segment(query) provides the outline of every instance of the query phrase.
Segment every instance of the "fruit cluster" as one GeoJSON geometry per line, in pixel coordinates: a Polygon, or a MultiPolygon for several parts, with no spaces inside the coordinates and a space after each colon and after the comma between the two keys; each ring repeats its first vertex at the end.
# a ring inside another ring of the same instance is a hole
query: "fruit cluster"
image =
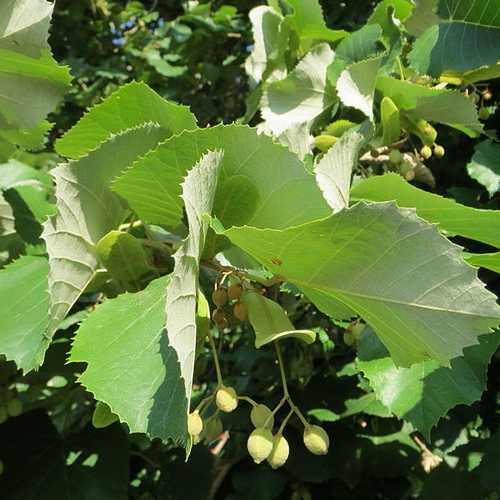
{"type": "Polygon", "coordinates": [[[240,300],[243,293],[243,285],[239,282],[235,282],[226,289],[222,285],[218,284],[212,294],[212,300],[216,307],[216,308],[212,315],[212,318],[216,326],[221,330],[227,327],[229,323],[228,316],[228,308],[232,307],[232,313],[235,318],[241,321],[245,321],[247,318],[247,311],[245,305],[240,300]]]}

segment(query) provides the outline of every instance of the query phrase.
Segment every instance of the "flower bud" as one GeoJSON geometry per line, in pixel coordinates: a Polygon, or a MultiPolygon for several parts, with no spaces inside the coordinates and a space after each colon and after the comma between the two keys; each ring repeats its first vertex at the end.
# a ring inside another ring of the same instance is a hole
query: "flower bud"
{"type": "Polygon", "coordinates": [[[217,417],[209,419],[205,427],[205,431],[204,436],[206,440],[211,441],[216,439],[223,431],[223,424],[221,419],[217,417]]]}
{"type": "Polygon", "coordinates": [[[398,149],[394,149],[390,151],[389,156],[389,160],[391,164],[395,165],[399,165],[403,160],[403,155],[398,149]]]}
{"type": "Polygon", "coordinates": [[[192,436],[197,436],[202,433],[203,427],[203,421],[198,411],[194,411],[188,415],[187,425],[188,429],[188,433],[192,436]]]}
{"type": "Polygon", "coordinates": [[[337,142],[337,138],[331,135],[320,135],[314,138],[314,146],[322,152],[325,153],[337,142]]]}
{"type": "Polygon", "coordinates": [[[420,151],[420,153],[423,158],[427,160],[431,158],[432,156],[432,151],[430,147],[428,146],[423,146],[420,151]]]}
{"type": "Polygon", "coordinates": [[[251,421],[255,428],[265,427],[271,429],[274,424],[274,417],[271,410],[266,405],[262,404],[258,404],[252,408],[250,416],[251,421]]]}
{"type": "Polygon", "coordinates": [[[321,427],[316,425],[309,425],[304,429],[303,440],[305,445],[310,452],[316,455],[324,455],[328,453],[329,445],[329,437],[325,430],[321,427]]]}
{"type": "Polygon", "coordinates": [[[277,434],[273,440],[273,447],[271,452],[267,460],[270,465],[274,469],[281,467],[285,463],[288,458],[289,454],[289,445],[286,439],[281,434],[277,434]]]}
{"type": "Polygon", "coordinates": [[[236,391],[231,387],[227,387],[223,386],[216,392],[216,404],[218,408],[222,411],[229,413],[235,410],[238,405],[238,397],[236,391]]]}
{"type": "Polygon", "coordinates": [[[440,158],[444,157],[445,153],[445,150],[443,146],[439,145],[435,145],[434,150],[434,155],[438,158],[440,158]]]}
{"type": "Polygon", "coordinates": [[[273,436],[270,430],[266,428],[257,428],[250,435],[247,442],[247,447],[248,451],[255,463],[258,464],[267,459],[271,453],[273,448],[273,436]]]}

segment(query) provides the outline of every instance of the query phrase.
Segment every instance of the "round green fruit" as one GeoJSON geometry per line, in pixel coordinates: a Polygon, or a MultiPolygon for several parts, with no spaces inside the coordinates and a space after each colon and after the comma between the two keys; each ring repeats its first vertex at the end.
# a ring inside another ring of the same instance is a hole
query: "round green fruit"
{"type": "Polygon", "coordinates": [[[268,462],[273,469],[276,469],[284,465],[288,458],[289,454],[289,445],[286,439],[281,434],[277,434],[273,439],[273,447],[271,452],[268,458],[267,457],[268,462]]]}
{"type": "Polygon", "coordinates": [[[198,411],[194,411],[188,415],[187,424],[189,434],[194,437],[200,435],[203,429],[203,421],[198,411]]]}
{"type": "Polygon", "coordinates": [[[315,147],[320,150],[320,151],[325,153],[337,142],[337,138],[331,135],[320,135],[316,137],[315,136],[314,143],[315,147]]]}
{"type": "Polygon", "coordinates": [[[217,417],[209,419],[205,427],[205,438],[209,441],[216,439],[223,431],[223,424],[221,419],[217,417]]]}
{"type": "Polygon", "coordinates": [[[490,110],[486,107],[481,107],[479,110],[478,115],[481,120],[487,120],[490,118],[491,114],[490,110]]]}
{"type": "Polygon", "coordinates": [[[428,146],[423,146],[420,151],[420,153],[423,158],[427,160],[431,158],[432,156],[432,151],[430,147],[428,146]]]}
{"type": "Polygon", "coordinates": [[[445,150],[443,146],[439,145],[436,144],[434,148],[434,155],[438,158],[443,158],[445,155],[445,150]]]}
{"type": "Polygon", "coordinates": [[[250,416],[251,421],[255,428],[265,427],[272,429],[274,422],[274,417],[270,408],[263,404],[258,404],[252,408],[250,416]]]}
{"type": "Polygon", "coordinates": [[[216,393],[216,405],[220,410],[224,412],[229,413],[235,410],[238,405],[238,397],[236,391],[231,387],[222,386],[216,393]]]}
{"type": "Polygon", "coordinates": [[[269,457],[273,448],[273,436],[270,430],[266,428],[257,428],[250,435],[247,442],[247,448],[250,455],[257,464],[261,463],[269,457]]]}
{"type": "Polygon", "coordinates": [[[389,156],[389,161],[394,165],[399,165],[403,160],[403,155],[399,150],[395,149],[394,149],[390,151],[389,156]]]}
{"type": "Polygon", "coordinates": [[[303,440],[305,445],[308,450],[312,453],[316,455],[324,455],[328,453],[329,447],[329,437],[325,430],[321,427],[316,425],[309,425],[304,429],[303,440]]]}

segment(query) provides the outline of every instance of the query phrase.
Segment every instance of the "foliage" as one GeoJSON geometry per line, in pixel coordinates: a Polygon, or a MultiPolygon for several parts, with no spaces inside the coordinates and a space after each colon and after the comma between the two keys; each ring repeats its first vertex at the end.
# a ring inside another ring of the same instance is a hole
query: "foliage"
{"type": "Polygon", "coordinates": [[[498,102],[500,2],[383,0],[365,9],[314,0],[219,2],[60,1],[55,7],[45,0],[9,0],[0,12],[0,91],[0,487],[6,498],[262,498],[444,498],[452,489],[454,498],[496,499],[499,414],[499,308],[500,235],[498,143],[493,119],[498,102]],[[73,27],[91,15],[80,32],[73,27]]]}

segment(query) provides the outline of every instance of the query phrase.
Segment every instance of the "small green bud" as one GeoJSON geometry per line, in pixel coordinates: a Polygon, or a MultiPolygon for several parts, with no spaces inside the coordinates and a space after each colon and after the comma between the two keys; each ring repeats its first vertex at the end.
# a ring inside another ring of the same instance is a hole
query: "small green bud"
{"type": "Polygon", "coordinates": [[[219,289],[214,290],[212,294],[212,300],[214,304],[218,307],[222,307],[223,306],[227,303],[228,299],[228,295],[225,289],[221,288],[217,288],[219,289]]]}
{"type": "Polygon", "coordinates": [[[357,125],[357,124],[345,119],[341,119],[335,121],[328,125],[325,130],[326,134],[334,136],[338,138],[342,136],[346,132],[357,125]]]}
{"type": "Polygon", "coordinates": [[[314,143],[315,147],[321,151],[325,153],[337,142],[337,138],[333,136],[329,135],[320,135],[316,137],[315,136],[314,143]]]}
{"type": "Polygon", "coordinates": [[[20,399],[16,398],[17,399],[13,399],[7,403],[6,407],[8,415],[12,417],[16,417],[22,414],[23,408],[23,407],[22,403],[20,399]]]}
{"type": "Polygon", "coordinates": [[[216,417],[208,420],[208,421],[205,427],[205,438],[209,441],[216,439],[223,431],[223,424],[221,418],[216,417]]]}
{"type": "Polygon", "coordinates": [[[328,453],[329,447],[329,437],[325,430],[321,427],[316,425],[309,425],[304,429],[303,440],[305,445],[308,450],[312,453],[316,455],[324,455],[328,453]]]}
{"type": "Polygon", "coordinates": [[[252,408],[250,416],[251,421],[255,428],[266,427],[272,429],[274,422],[274,417],[271,410],[267,406],[263,404],[258,404],[252,408]]]}
{"type": "Polygon", "coordinates": [[[223,386],[216,392],[216,404],[219,409],[224,412],[229,413],[235,410],[238,405],[238,397],[236,391],[231,387],[227,387],[223,386]]]}
{"type": "Polygon", "coordinates": [[[399,165],[403,160],[403,155],[398,149],[394,149],[390,151],[389,156],[389,161],[394,165],[399,165]]]}
{"type": "Polygon", "coordinates": [[[356,321],[350,328],[350,330],[352,334],[356,340],[357,342],[360,338],[362,333],[365,329],[366,328],[366,324],[359,321],[356,321]]]}
{"type": "Polygon", "coordinates": [[[445,154],[445,150],[443,146],[435,144],[434,151],[433,150],[434,155],[438,158],[443,158],[445,154]]]}
{"type": "Polygon", "coordinates": [[[432,151],[430,147],[428,146],[423,146],[420,151],[420,153],[423,158],[427,160],[431,158],[432,156],[432,151]]]}
{"type": "Polygon", "coordinates": [[[289,445],[286,439],[280,434],[276,434],[273,439],[273,447],[271,452],[268,458],[267,457],[268,462],[273,469],[276,469],[282,466],[287,461],[289,454],[289,445]]]}
{"type": "Polygon", "coordinates": [[[266,428],[257,428],[250,435],[247,442],[247,447],[248,451],[255,463],[259,464],[268,458],[272,451],[273,447],[273,436],[270,430],[266,428]]]}
{"type": "Polygon", "coordinates": [[[203,429],[203,421],[198,411],[194,411],[188,415],[187,424],[189,434],[194,437],[200,435],[203,429]]]}
{"type": "Polygon", "coordinates": [[[481,107],[479,110],[479,111],[478,115],[481,120],[487,120],[490,118],[491,114],[490,110],[486,107],[481,107]]]}

